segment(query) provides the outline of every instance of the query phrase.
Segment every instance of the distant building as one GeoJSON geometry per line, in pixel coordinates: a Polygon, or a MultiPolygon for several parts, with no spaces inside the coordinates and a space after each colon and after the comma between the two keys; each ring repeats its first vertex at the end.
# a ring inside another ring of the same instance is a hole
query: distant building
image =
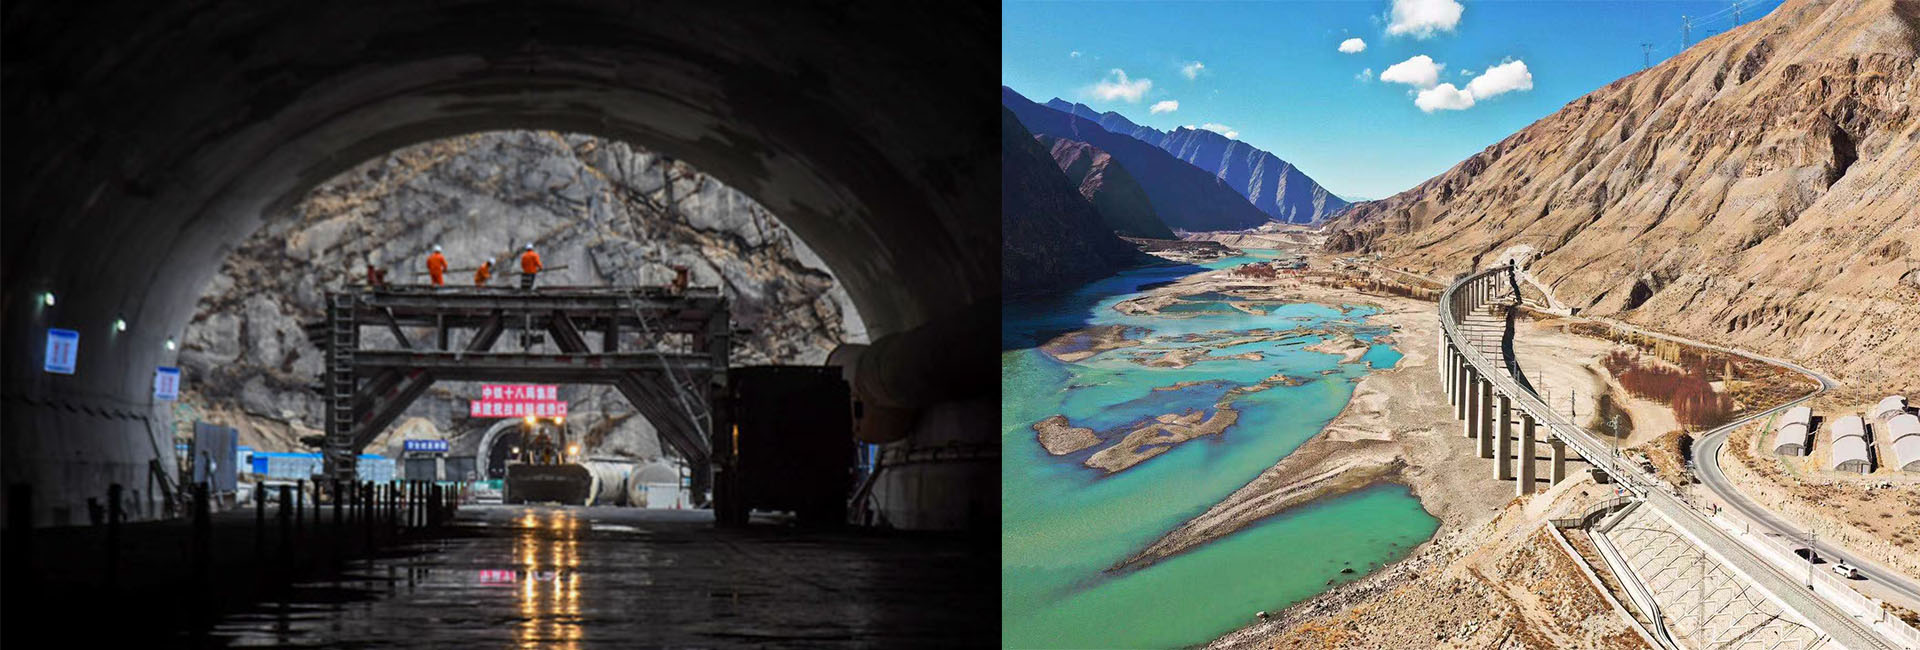
{"type": "Polygon", "coordinates": [[[1920,472],[1920,418],[1913,414],[1901,414],[1891,418],[1886,426],[1887,436],[1891,443],[1898,468],[1903,471],[1920,472]]]}
{"type": "Polygon", "coordinates": [[[1849,415],[1838,420],[1831,428],[1830,456],[1828,470],[1854,472],[1863,474],[1872,471],[1869,455],[1869,441],[1866,434],[1864,419],[1857,415],[1849,415]]]}
{"type": "Polygon", "coordinates": [[[1802,406],[1789,409],[1776,426],[1776,434],[1774,442],[1774,453],[1781,455],[1804,456],[1809,453],[1809,430],[1811,418],[1811,410],[1807,407],[1802,406]]]}
{"type": "Polygon", "coordinates": [[[1908,406],[1906,398],[1902,396],[1888,396],[1879,402],[1872,411],[1872,418],[1875,422],[1884,423],[1898,415],[1905,414],[1908,406]]]}

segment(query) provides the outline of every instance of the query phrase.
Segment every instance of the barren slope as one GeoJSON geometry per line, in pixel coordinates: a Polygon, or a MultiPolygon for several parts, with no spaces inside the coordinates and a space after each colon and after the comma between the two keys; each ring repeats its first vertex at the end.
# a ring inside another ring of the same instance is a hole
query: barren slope
{"type": "Polygon", "coordinates": [[[1332,248],[1381,252],[1397,266],[1449,274],[1492,261],[1511,246],[1531,246],[1542,255],[1530,266],[1569,305],[1669,331],[1793,358],[1832,372],[1858,391],[1920,391],[1911,369],[1920,353],[1920,108],[1920,72],[1920,0],[1790,0],[1765,18],[1705,41],[1659,65],[1601,88],[1407,192],[1357,206],[1332,223],[1332,248]]]}

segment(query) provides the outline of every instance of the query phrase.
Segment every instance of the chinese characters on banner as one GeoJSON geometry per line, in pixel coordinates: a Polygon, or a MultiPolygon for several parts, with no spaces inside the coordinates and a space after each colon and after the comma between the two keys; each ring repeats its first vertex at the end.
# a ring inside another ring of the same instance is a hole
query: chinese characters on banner
{"type": "Polygon", "coordinates": [[[557,385],[497,385],[487,384],[482,386],[481,401],[503,400],[544,401],[557,401],[557,385]]]}
{"type": "Polygon", "coordinates": [[[470,417],[476,418],[541,417],[563,417],[567,415],[567,402],[557,400],[557,385],[483,385],[481,399],[470,401],[470,417]]]}

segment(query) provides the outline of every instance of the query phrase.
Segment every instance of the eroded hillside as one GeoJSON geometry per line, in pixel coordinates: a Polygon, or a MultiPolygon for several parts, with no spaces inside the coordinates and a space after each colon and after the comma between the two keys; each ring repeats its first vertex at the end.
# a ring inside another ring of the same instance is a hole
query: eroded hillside
{"type": "Polygon", "coordinates": [[[1493,262],[1510,248],[1529,247],[1539,256],[1530,267],[1562,300],[1587,314],[1612,315],[1647,326],[1793,358],[1834,373],[1856,389],[1872,392],[1920,390],[1911,368],[1920,360],[1920,119],[1920,2],[1909,0],[1790,0],[1765,18],[1710,39],[1659,65],[1599,89],[1405,193],[1358,205],[1332,223],[1330,247],[1379,253],[1397,266],[1446,274],[1493,262]]]}

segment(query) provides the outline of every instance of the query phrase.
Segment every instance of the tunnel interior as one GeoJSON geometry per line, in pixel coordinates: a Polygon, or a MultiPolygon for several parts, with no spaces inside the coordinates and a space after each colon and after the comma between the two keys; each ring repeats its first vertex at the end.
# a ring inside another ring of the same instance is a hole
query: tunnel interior
{"type": "MultiPolygon", "coordinates": [[[[178,344],[200,294],[228,251],[319,183],[370,157],[431,139],[494,129],[554,129],[615,138],[688,161],[765,205],[814,250],[843,284],[875,341],[846,368],[857,400],[909,414],[893,446],[969,442],[982,449],[994,446],[994,350],[999,292],[992,113],[949,98],[955,86],[991,89],[991,71],[970,63],[992,43],[990,8],[955,9],[936,21],[871,7],[796,5],[741,11],[731,7],[590,2],[365,2],[272,6],[239,2],[10,3],[6,10],[5,288],[5,440],[0,459],[7,484],[30,486],[32,525],[82,524],[74,514],[113,485],[148,486],[171,424],[169,406],[153,397],[155,369],[178,366],[178,344]],[[41,368],[55,328],[78,332],[80,347],[70,374],[41,368]]],[[[902,494],[900,521],[949,528],[988,525],[997,494],[997,452],[981,452],[969,461],[893,472],[875,493],[902,494]]]]}

